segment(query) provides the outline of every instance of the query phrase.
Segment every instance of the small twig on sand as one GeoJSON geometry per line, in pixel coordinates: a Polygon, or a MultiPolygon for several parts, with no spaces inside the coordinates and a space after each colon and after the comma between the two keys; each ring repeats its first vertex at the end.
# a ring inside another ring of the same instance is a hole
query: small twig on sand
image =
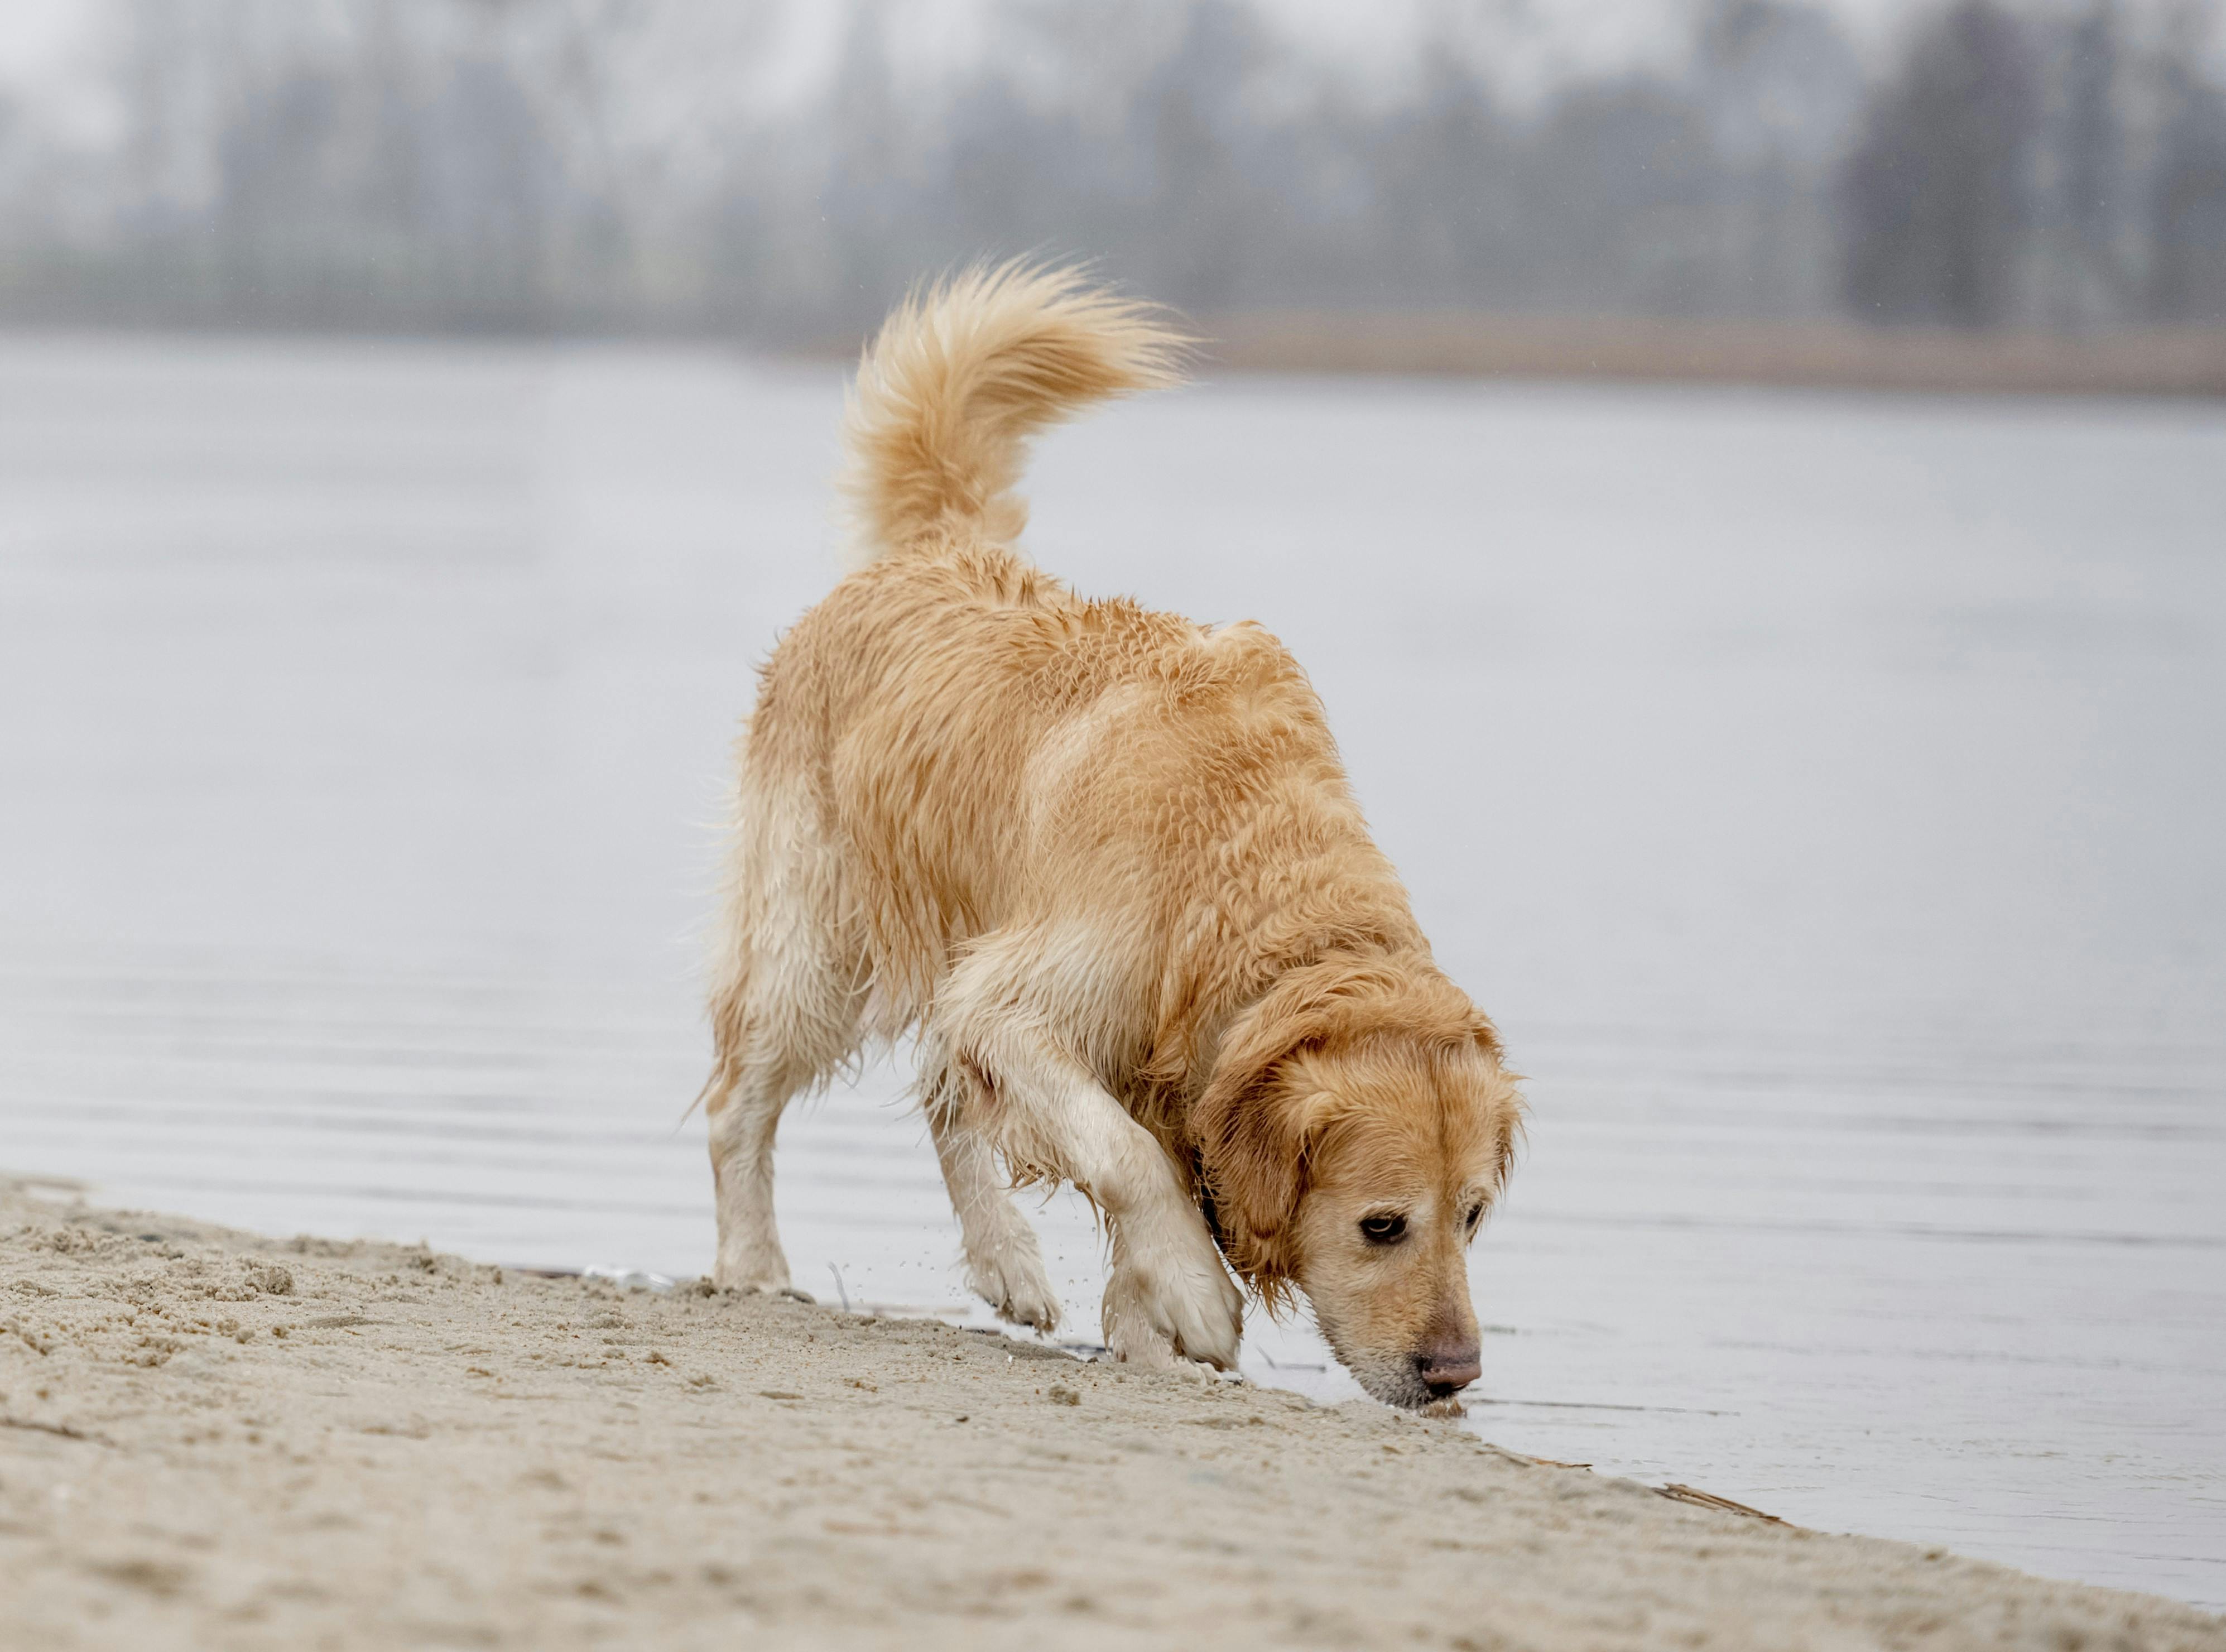
{"type": "Polygon", "coordinates": [[[113,1443],[100,1436],[85,1432],[70,1426],[0,1415],[0,1427],[39,1432],[69,1439],[106,1445],[113,1443]]]}
{"type": "Polygon", "coordinates": [[[1657,1495],[1674,1500],[1779,1524],[1788,1523],[1780,1518],[1741,1503],[1680,1483],[1674,1483],[1657,1489],[1657,1495]]]}

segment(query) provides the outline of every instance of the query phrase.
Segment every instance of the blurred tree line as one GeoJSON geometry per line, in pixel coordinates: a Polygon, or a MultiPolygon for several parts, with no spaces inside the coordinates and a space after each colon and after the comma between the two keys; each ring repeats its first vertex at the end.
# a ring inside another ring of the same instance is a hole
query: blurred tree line
{"type": "Polygon", "coordinates": [[[920,272],[986,252],[1087,254],[1135,288],[1206,315],[1263,308],[1491,310],[2086,328],[2226,321],[2226,79],[2217,71],[2217,0],[1948,0],[1919,17],[1886,61],[1868,62],[1828,10],[1785,0],[1695,0],[1676,61],[1517,87],[1495,71],[1491,41],[1521,22],[1517,0],[1447,0],[1434,11],[1412,74],[1394,91],[1348,78],[1244,0],[1128,0],[1118,7],[986,0],[983,52],[925,70],[900,8],[850,0],[830,70],[783,87],[760,73],[796,15],[770,0],[115,0],[104,58],[120,118],[105,139],[71,138],[0,104],[0,315],[22,320],[432,329],[720,329],[773,341],[826,341],[864,328],[920,272]]]}

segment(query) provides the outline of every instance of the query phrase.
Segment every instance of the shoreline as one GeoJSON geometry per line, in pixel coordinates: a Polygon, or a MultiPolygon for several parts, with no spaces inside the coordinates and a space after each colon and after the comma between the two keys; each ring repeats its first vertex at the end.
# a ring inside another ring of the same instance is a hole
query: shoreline
{"type": "Polygon", "coordinates": [[[264,1239],[182,1219],[53,1203],[0,1183],[0,1645],[455,1646],[727,1645],[988,1646],[1305,1643],[1444,1647],[2131,1646],[2226,1649],[2226,1620],[2175,1602],[2046,1580],[1899,1542],[1824,1534],[1499,1450],[1466,1429],[1358,1402],[1323,1407],[1278,1389],[1127,1371],[995,1335],[791,1302],[522,1274],[391,1243],[264,1239]]]}

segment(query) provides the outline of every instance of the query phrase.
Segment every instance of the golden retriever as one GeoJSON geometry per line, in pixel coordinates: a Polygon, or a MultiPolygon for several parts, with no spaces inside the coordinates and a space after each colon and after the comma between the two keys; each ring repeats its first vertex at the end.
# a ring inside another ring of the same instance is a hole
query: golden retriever
{"type": "Polygon", "coordinates": [[[862,360],[844,423],[855,565],[777,645],[739,749],[736,806],[712,998],[716,1064],[705,1091],[719,1228],[715,1282],[744,1291],[788,1287],[773,1206],[772,1151],[782,1108],[874,1039],[917,1034],[923,1101],[976,1289],[1008,1319],[1048,1330],[1059,1314],[1034,1233],[1007,1193],[1012,1183],[1064,1179],[1094,1202],[1111,1234],[1103,1335],[1117,1359],[1235,1366],[1246,1285],[1276,1306],[1302,1291],[1335,1352],[1372,1395],[1402,1406],[1445,1400],[1479,1374],[1465,1253],[1505,1176],[1523,1107],[1491,1024],[1436,966],[1394,869],[1370,838],[1308,679],[1277,640],[1252,622],[1209,628],[1122,599],[1084,601],[1015,551],[1026,509],[1013,492],[1029,435],[1091,401],[1176,381],[1186,341],[1145,308],[1093,289],[1072,272],[1011,265],[964,273],[898,309],[862,360]]]}

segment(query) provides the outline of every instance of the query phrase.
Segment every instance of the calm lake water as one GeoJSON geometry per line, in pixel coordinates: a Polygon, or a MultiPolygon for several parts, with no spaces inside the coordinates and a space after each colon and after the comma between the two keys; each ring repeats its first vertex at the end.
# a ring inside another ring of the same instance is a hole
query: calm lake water
{"type": "MultiPolygon", "coordinates": [[[[1275,628],[1313,671],[1369,809],[1447,963],[1501,1023],[1535,1109],[1524,1160],[1474,1260],[1486,1361],[1473,1426],[1513,1449],[1712,1489],[1809,1525],[1942,1543],[2044,1572],[2226,1603],[2226,407],[1237,378],[1111,411],[1048,441],[1034,474],[1035,555],[1083,589],[1275,628]]],[[[706,1062],[694,970],[725,750],[770,640],[827,587],[836,370],[657,350],[137,339],[0,340],[0,1169],[257,1228],[420,1238],[491,1260],[701,1272],[713,1245],[701,1119],[682,1119],[706,1062]]],[[[798,1283],[825,1298],[968,1315],[953,1224],[895,1068],[791,1116],[779,1195],[798,1283]]],[[[1065,1198],[1040,1214],[1074,1337],[1091,1338],[1103,1263],[1090,1226],[1065,1198]]],[[[1253,1327],[1247,1374],[1332,1398],[1358,1393],[1302,1325],[1253,1327]]]]}

